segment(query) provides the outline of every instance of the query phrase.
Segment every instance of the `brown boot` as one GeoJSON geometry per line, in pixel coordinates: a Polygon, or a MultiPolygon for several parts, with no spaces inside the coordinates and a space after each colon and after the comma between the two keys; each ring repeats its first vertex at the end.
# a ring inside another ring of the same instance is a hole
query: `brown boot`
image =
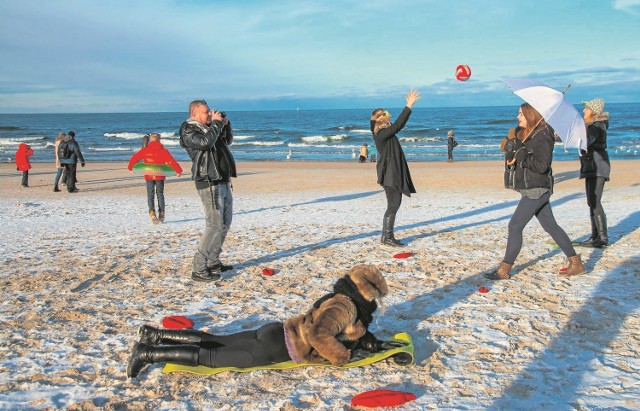
{"type": "Polygon", "coordinates": [[[153,224],[159,224],[160,222],[156,216],[155,211],[151,210],[153,211],[149,211],[149,213],[151,220],[153,224]]]}
{"type": "Polygon", "coordinates": [[[585,273],[586,271],[581,260],[580,255],[576,255],[568,258],[569,262],[568,267],[560,270],[560,276],[565,277],[569,277],[585,273]]]}
{"type": "Polygon", "coordinates": [[[158,219],[160,223],[164,223],[165,219],[165,216],[164,211],[159,211],[158,214],[158,219]]]}
{"type": "Polygon", "coordinates": [[[514,264],[509,264],[503,261],[498,264],[497,269],[490,273],[485,274],[484,277],[491,280],[499,280],[510,279],[510,270],[514,264]]]}

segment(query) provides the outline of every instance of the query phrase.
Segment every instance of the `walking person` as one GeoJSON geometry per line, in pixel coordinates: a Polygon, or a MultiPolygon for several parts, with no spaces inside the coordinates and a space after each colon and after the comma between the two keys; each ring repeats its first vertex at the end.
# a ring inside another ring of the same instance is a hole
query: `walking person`
{"type": "Polygon", "coordinates": [[[66,181],[67,191],[70,193],[75,193],[79,191],[76,187],[76,173],[78,160],[83,168],[85,165],[85,161],[78,144],[75,139],[75,131],[69,131],[63,138],[58,147],[58,153],[60,164],[65,167],[66,175],[66,181]]]}
{"type": "Polygon", "coordinates": [[[607,148],[607,133],[610,118],[609,113],[604,112],[605,103],[603,99],[597,98],[593,100],[582,102],[586,105],[583,110],[584,118],[587,128],[587,151],[581,150],[580,163],[581,161],[580,178],[585,178],[585,189],[591,224],[591,235],[586,241],[573,243],[578,246],[602,248],[608,246],[608,232],[606,215],[601,203],[605,182],[610,180],[610,163],[607,148]]]}
{"type": "Polygon", "coordinates": [[[205,100],[195,100],[189,104],[190,117],[180,127],[180,144],[187,152],[192,161],[191,176],[204,207],[206,226],[193,259],[192,268],[192,279],[196,281],[212,281],[221,279],[221,272],[229,270],[234,267],[221,263],[220,258],[221,250],[232,222],[233,202],[231,178],[236,176],[236,168],[234,159],[229,148],[233,138],[230,123],[223,112],[211,110],[205,100]]]}
{"type": "Polygon", "coordinates": [[[553,239],[568,258],[569,262],[567,267],[560,270],[560,275],[566,277],[584,273],[585,270],[580,257],[576,253],[566,232],[557,224],[551,208],[550,199],[553,188],[553,177],[551,167],[555,140],[552,129],[531,105],[525,103],[520,106],[518,117],[519,126],[523,128],[523,146],[518,149],[512,160],[507,162],[507,166],[515,166],[513,188],[519,192],[522,196],[509,223],[507,246],[503,260],[493,272],[485,274],[486,278],[493,280],[502,280],[511,278],[510,271],[522,247],[524,228],[535,215],[545,231],[550,234],[553,239]]]}
{"type": "Polygon", "coordinates": [[[453,162],[453,150],[458,144],[456,140],[454,138],[454,132],[453,130],[449,130],[447,134],[447,140],[448,162],[453,162]]]}
{"type": "Polygon", "coordinates": [[[167,362],[189,366],[224,367],[235,367],[246,368],[263,366],[292,360],[296,363],[320,363],[328,360],[334,366],[344,365],[361,350],[376,352],[404,345],[398,342],[378,340],[368,329],[378,305],[388,293],[388,286],[381,272],[373,266],[361,265],[354,267],[334,284],[333,291],[316,301],[308,311],[282,322],[270,322],[256,329],[225,335],[215,335],[197,330],[181,330],[159,329],[149,325],[142,325],[138,331],[139,342],[134,345],[128,361],[127,376],[134,379],[147,364],[167,362]]]}
{"type": "MultiPolygon", "coordinates": [[[[168,164],[175,172],[179,178],[183,170],[170,153],[162,144],[158,133],[152,133],[149,137],[149,143],[131,157],[128,167],[129,171],[133,171],[133,166],[140,161],[152,165],[163,165],[168,164]]],[[[148,209],[151,220],[153,224],[163,223],[165,219],[165,206],[164,189],[166,177],[163,173],[153,171],[145,173],[144,177],[146,182],[148,209]],[[155,197],[157,197],[158,207],[158,215],[155,211],[155,197]]]]}
{"type": "MultiPolygon", "coordinates": [[[[61,165],[58,153],[58,148],[60,144],[63,140],[66,134],[61,131],[55,141],[54,148],[55,155],[56,175],[54,181],[54,185],[53,192],[60,192],[59,185],[60,179],[63,173],[64,167],[61,165]]],[[[66,174],[64,179],[66,180],[66,174]]],[[[66,184],[66,181],[62,181],[66,184]]]]}
{"type": "Polygon", "coordinates": [[[378,184],[383,186],[387,200],[387,208],[384,215],[381,242],[384,245],[398,247],[405,245],[394,237],[395,218],[402,201],[402,195],[410,196],[411,193],[416,193],[410,174],[407,162],[396,134],[404,128],[411,114],[414,103],[420,99],[420,93],[416,90],[412,90],[405,95],[406,105],[395,122],[391,124],[391,116],[389,112],[381,108],[376,109],[372,112],[370,124],[379,158],[376,166],[377,170],[378,184]]]}
{"type": "Polygon", "coordinates": [[[362,163],[366,162],[368,157],[368,144],[366,143],[364,143],[361,147],[359,151],[359,162],[362,163]]]}
{"type": "Polygon", "coordinates": [[[22,179],[21,183],[23,188],[28,188],[28,177],[29,171],[32,167],[28,158],[33,155],[33,149],[28,144],[22,143],[18,145],[18,149],[15,153],[15,157],[16,169],[22,172],[22,179]]]}

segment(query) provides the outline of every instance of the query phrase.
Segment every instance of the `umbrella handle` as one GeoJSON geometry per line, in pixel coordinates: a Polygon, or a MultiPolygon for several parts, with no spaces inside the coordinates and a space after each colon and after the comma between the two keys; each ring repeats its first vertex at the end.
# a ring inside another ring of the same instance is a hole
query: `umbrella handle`
{"type": "Polygon", "coordinates": [[[535,130],[539,125],[543,119],[542,116],[541,118],[531,130],[522,140],[523,143],[532,135],[535,130]]]}

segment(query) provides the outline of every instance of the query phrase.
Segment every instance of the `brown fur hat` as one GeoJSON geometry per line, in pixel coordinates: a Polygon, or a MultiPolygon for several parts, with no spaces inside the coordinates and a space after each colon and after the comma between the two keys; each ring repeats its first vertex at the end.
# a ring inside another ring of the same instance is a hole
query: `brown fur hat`
{"type": "Polygon", "coordinates": [[[360,293],[366,300],[371,301],[386,296],[388,293],[388,289],[387,284],[381,272],[376,267],[369,265],[356,265],[348,273],[349,276],[356,285],[360,293]]]}

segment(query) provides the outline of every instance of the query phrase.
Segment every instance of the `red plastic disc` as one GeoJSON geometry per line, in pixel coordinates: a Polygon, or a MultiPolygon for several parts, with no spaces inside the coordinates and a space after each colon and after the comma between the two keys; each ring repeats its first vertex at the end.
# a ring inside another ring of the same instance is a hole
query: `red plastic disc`
{"type": "Polygon", "coordinates": [[[477,290],[481,293],[488,293],[489,291],[490,290],[486,287],[481,287],[477,290]]]}
{"type": "Polygon", "coordinates": [[[266,276],[273,276],[275,272],[273,269],[269,268],[263,268],[262,270],[262,274],[266,276]]]}
{"type": "Polygon", "coordinates": [[[355,408],[356,406],[373,408],[378,407],[388,407],[397,406],[416,399],[415,395],[411,393],[391,390],[374,390],[359,394],[352,398],[351,403],[355,408]]]}
{"type": "Polygon", "coordinates": [[[162,324],[164,328],[173,329],[184,329],[193,328],[194,322],[188,318],[183,316],[170,316],[162,318],[162,324]]]}
{"type": "Polygon", "coordinates": [[[412,256],[414,254],[411,252],[402,252],[404,253],[399,253],[394,255],[393,257],[398,259],[402,259],[407,258],[412,256]]]}

